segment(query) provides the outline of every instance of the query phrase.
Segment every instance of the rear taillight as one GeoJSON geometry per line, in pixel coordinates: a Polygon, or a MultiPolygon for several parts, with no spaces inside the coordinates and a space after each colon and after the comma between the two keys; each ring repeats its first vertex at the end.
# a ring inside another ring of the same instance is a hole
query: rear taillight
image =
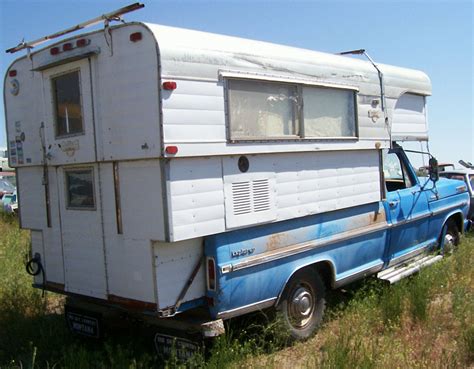
{"type": "Polygon", "coordinates": [[[216,289],[216,270],[215,261],[213,257],[208,257],[207,260],[207,289],[210,290],[215,291],[216,289]]]}
{"type": "Polygon", "coordinates": [[[61,47],[63,47],[63,51],[69,51],[73,49],[73,44],[71,43],[66,43],[61,47]]]}
{"type": "Polygon", "coordinates": [[[10,70],[8,74],[9,74],[9,77],[13,77],[17,76],[17,71],[15,70],[10,70]]]}

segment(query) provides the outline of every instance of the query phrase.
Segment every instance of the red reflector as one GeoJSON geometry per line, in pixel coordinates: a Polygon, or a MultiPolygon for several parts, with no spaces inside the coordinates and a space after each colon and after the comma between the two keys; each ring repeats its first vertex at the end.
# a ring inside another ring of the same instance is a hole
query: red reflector
{"type": "Polygon", "coordinates": [[[163,85],[163,89],[166,90],[175,90],[177,88],[177,84],[176,82],[168,81],[169,82],[164,82],[163,85]]]}
{"type": "Polygon", "coordinates": [[[142,40],[142,33],[140,32],[136,32],[131,34],[130,35],[130,41],[135,42],[142,40]]]}
{"type": "Polygon", "coordinates": [[[65,43],[63,46],[63,51],[69,51],[73,49],[73,44],[71,43],[65,43]]]}
{"type": "Polygon", "coordinates": [[[60,48],[58,47],[54,47],[50,49],[50,54],[52,55],[56,55],[60,53],[60,48]]]}
{"type": "Polygon", "coordinates": [[[208,286],[207,286],[209,290],[216,290],[216,275],[215,262],[213,258],[207,258],[207,278],[208,286]]]}
{"type": "Polygon", "coordinates": [[[80,39],[76,41],[76,46],[79,47],[83,47],[87,45],[88,45],[89,41],[88,39],[80,39]]]}
{"type": "Polygon", "coordinates": [[[215,306],[214,299],[215,298],[210,297],[206,297],[206,301],[208,305],[208,306],[212,307],[215,306]]]}
{"type": "Polygon", "coordinates": [[[167,154],[173,154],[171,155],[177,154],[178,150],[178,147],[176,146],[167,146],[165,150],[167,154]]]}
{"type": "Polygon", "coordinates": [[[9,77],[13,77],[17,76],[17,71],[15,70],[10,70],[9,73],[9,77]]]}

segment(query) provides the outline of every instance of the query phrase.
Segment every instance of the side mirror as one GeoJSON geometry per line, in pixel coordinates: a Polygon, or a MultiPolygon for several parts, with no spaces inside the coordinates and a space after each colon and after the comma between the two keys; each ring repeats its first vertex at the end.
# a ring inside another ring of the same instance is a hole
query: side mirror
{"type": "Polygon", "coordinates": [[[435,157],[431,157],[429,160],[429,178],[434,182],[438,181],[439,179],[439,171],[438,162],[435,157]]]}

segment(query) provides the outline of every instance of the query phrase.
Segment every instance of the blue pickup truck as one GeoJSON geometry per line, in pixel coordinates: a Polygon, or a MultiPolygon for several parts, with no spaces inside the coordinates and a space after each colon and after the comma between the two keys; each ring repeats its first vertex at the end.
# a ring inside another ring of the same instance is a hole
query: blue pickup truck
{"type": "Polygon", "coordinates": [[[430,178],[418,178],[401,146],[383,152],[383,180],[385,184],[385,198],[380,202],[312,216],[210,236],[205,241],[205,251],[210,266],[215,266],[216,273],[208,293],[213,317],[225,319],[255,310],[276,306],[280,309],[291,334],[296,339],[303,339],[310,336],[320,323],[324,312],[326,290],[339,287],[370,274],[378,273],[378,277],[393,283],[442,258],[445,250],[453,248],[459,243],[460,234],[470,225],[466,219],[469,203],[469,197],[464,182],[445,179],[438,179],[435,172],[430,178]]]}

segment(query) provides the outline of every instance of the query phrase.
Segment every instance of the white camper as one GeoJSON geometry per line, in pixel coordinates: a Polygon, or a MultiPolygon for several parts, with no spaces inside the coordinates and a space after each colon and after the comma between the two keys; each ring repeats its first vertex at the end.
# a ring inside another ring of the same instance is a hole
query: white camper
{"type": "MultiPolygon", "coordinates": [[[[41,267],[35,278],[36,286],[100,306],[123,307],[163,319],[197,307],[208,309],[208,321],[224,319],[254,310],[278,305],[295,273],[324,259],[324,274],[334,287],[397,263],[388,261],[386,235],[391,223],[383,168],[385,153],[396,140],[427,140],[426,97],[432,92],[429,78],[422,72],[346,57],[238,38],[152,24],[133,22],[112,26],[107,23],[105,29],[66,38],[17,59],[6,72],[4,92],[10,165],[17,170],[21,228],[31,229],[33,269],[41,267]],[[294,234],[305,227],[319,227],[312,237],[294,234]],[[264,268],[278,285],[271,288],[262,275],[264,268]],[[321,255],[322,250],[330,254],[310,261],[307,253],[321,255]],[[286,264],[285,272],[274,273],[280,264],[286,264]]],[[[418,248],[423,250],[437,242],[442,227],[455,212],[458,232],[463,228],[462,199],[439,217],[444,217],[418,248]]],[[[402,154],[397,154],[406,176],[414,176],[402,154]]],[[[412,242],[404,255],[414,255],[412,242]]],[[[298,305],[303,315],[302,301],[309,302],[305,294],[298,305]]]]}

